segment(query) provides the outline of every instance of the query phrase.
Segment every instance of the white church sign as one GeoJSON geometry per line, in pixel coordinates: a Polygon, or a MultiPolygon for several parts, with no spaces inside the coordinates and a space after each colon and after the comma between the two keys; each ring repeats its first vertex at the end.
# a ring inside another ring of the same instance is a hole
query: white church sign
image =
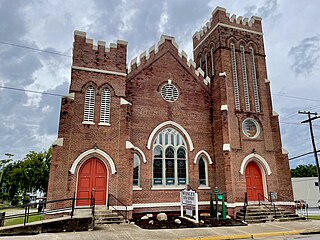
{"type": "Polygon", "coordinates": [[[195,191],[191,190],[184,190],[180,192],[181,213],[182,218],[184,215],[184,209],[186,212],[186,216],[190,216],[191,217],[195,216],[196,222],[197,223],[199,222],[198,209],[198,195],[195,191]],[[193,214],[194,212],[195,210],[195,215],[193,214]]]}

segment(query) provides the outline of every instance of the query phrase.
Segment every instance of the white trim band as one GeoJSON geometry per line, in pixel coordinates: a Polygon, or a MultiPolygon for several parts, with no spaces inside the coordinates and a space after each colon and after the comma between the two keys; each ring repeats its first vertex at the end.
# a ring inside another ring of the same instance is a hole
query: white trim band
{"type": "Polygon", "coordinates": [[[95,153],[99,154],[107,160],[109,164],[111,169],[111,173],[114,174],[116,173],[116,168],[114,162],[110,156],[106,153],[103,151],[99,149],[91,149],[89,150],[88,150],[79,155],[73,163],[70,169],[70,173],[73,174],[74,174],[77,166],[83,158],[90,154],[95,153]]]}
{"type": "Polygon", "coordinates": [[[205,155],[210,165],[211,164],[213,163],[210,156],[205,150],[200,150],[202,151],[199,151],[196,155],[193,163],[196,164],[198,159],[199,158],[201,154],[205,155]]]}
{"type": "Polygon", "coordinates": [[[253,158],[255,159],[257,163],[261,165],[266,170],[268,175],[271,175],[271,170],[268,164],[264,158],[258,154],[254,153],[252,153],[250,154],[244,158],[241,164],[240,168],[240,172],[243,176],[245,169],[245,168],[249,161],[253,158]]]}
{"type": "Polygon", "coordinates": [[[92,68],[82,67],[75,66],[72,66],[71,68],[77,70],[79,70],[93,72],[107,74],[119,76],[128,76],[126,75],[128,74],[119,72],[104,70],[92,68]]]}
{"type": "Polygon", "coordinates": [[[201,45],[214,30],[219,26],[227,27],[230,28],[238,30],[247,32],[259,35],[263,35],[263,33],[255,31],[242,28],[230,25],[223,23],[220,23],[216,24],[206,36],[207,37],[204,37],[201,41],[193,50],[194,51],[201,45]]]}

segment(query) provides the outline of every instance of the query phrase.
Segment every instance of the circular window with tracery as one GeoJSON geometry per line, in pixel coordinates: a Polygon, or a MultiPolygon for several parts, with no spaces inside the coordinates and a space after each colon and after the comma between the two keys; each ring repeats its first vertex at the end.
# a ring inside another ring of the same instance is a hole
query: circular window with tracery
{"type": "Polygon", "coordinates": [[[179,92],[176,86],[171,83],[171,81],[168,81],[168,83],[162,86],[161,91],[161,95],[165,101],[172,102],[177,100],[179,96],[179,92]]]}
{"type": "Polygon", "coordinates": [[[243,121],[243,123],[242,128],[243,132],[247,137],[251,138],[255,138],[259,136],[260,132],[260,127],[258,123],[258,122],[251,118],[248,118],[243,121]]]}

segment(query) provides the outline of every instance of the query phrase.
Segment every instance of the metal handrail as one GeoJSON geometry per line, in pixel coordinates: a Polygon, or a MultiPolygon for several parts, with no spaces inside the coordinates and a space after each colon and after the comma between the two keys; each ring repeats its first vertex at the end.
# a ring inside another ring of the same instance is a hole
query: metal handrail
{"type": "Polygon", "coordinates": [[[112,194],[110,192],[108,195],[108,200],[107,205],[109,210],[110,208],[110,207],[114,208],[112,209],[114,210],[125,218],[125,220],[128,220],[128,213],[127,206],[112,194]],[[110,200],[111,196],[117,203],[120,203],[124,208],[125,206],[125,214],[122,213],[122,211],[114,207],[115,206],[110,206],[110,200]]]}
{"type": "Polygon", "coordinates": [[[258,192],[258,196],[259,206],[262,204],[272,212],[273,212],[273,216],[276,217],[276,208],[275,203],[272,202],[267,198],[263,195],[259,193],[258,192]],[[271,209],[268,205],[261,201],[260,202],[260,198],[262,195],[262,200],[265,200],[273,206],[273,209],[271,209]]]}
{"type": "Polygon", "coordinates": [[[8,215],[0,214],[0,222],[3,222],[8,219],[20,218],[24,217],[24,227],[29,220],[29,216],[43,215],[48,214],[64,211],[70,212],[71,219],[73,217],[74,213],[75,205],[75,201],[78,200],[90,200],[90,204],[89,209],[93,210],[92,214],[94,218],[95,200],[93,196],[89,198],[75,198],[75,193],[73,197],[73,198],[60,199],[58,200],[43,201],[36,203],[31,203],[18,206],[12,206],[4,207],[0,208],[0,211],[3,210],[9,209],[24,208],[24,213],[8,215]],[[38,205],[45,206],[51,203],[66,202],[68,201],[72,201],[71,206],[69,205],[65,205],[64,207],[58,208],[48,209],[44,209],[38,210],[40,209],[39,207],[37,212],[30,212],[30,208],[35,207],[38,205]]]}
{"type": "Polygon", "coordinates": [[[247,211],[248,201],[247,192],[245,192],[244,205],[244,217],[243,221],[245,222],[246,215],[247,211]]]}

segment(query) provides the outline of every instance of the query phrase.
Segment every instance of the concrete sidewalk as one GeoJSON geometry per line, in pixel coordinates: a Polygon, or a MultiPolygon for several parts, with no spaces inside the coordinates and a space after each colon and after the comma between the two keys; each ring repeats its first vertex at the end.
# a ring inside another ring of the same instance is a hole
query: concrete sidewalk
{"type": "Polygon", "coordinates": [[[30,239],[34,240],[45,239],[56,239],[54,240],[65,239],[67,240],[76,239],[82,240],[87,239],[93,240],[97,239],[112,240],[151,240],[194,239],[211,240],[224,239],[247,239],[291,235],[298,235],[302,232],[307,233],[315,233],[320,235],[320,221],[312,220],[314,221],[309,220],[305,221],[285,222],[275,222],[256,224],[250,224],[249,226],[233,227],[198,228],[178,229],[150,230],[141,229],[135,225],[129,224],[124,224],[98,225],[96,230],[92,231],[80,232],[48,233],[29,236],[0,237],[0,240],[5,239],[30,239]]]}

